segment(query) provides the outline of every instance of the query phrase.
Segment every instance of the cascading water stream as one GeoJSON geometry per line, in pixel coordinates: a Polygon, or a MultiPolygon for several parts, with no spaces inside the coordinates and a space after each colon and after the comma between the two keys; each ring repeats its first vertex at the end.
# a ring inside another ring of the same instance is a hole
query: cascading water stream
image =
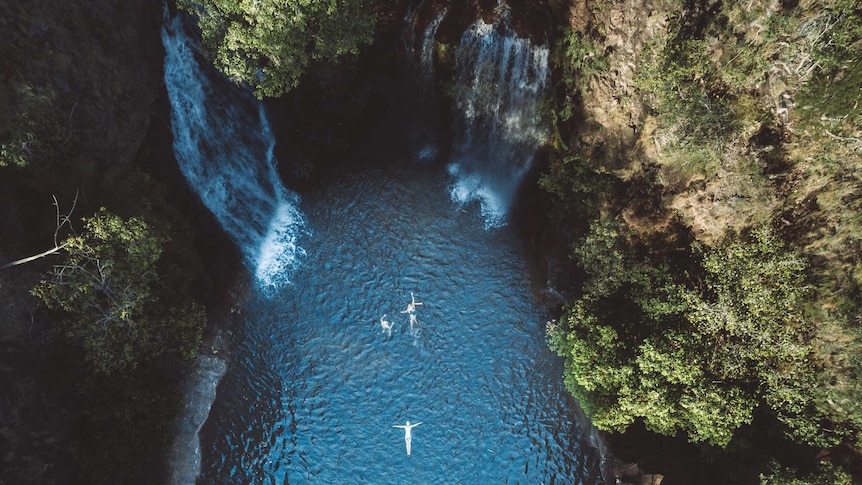
{"type": "Polygon", "coordinates": [[[426,28],[423,35],[420,56],[421,81],[424,89],[428,89],[433,82],[434,72],[434,62],[433,58],[434,50],[434,40],[439,27],[446,15],[448,9],[444,8],[437,15],[429,24],[426,28]]]}
{"type": "MultiPolygon", "coordinates": [[[[176,19],[166,21],[163,37],[177,159],[189,183],[241,249],[261,286],[275,286],[290,274],[292,284],[244,300],[231,361],[200,434],[201,472],[197,483],[335,483],[340,484],[559,483],[593,485],[599,482],[598,457],[587,442],[575,406],[562,384],[562,364],[544,343],[545,310],[533,305],[527,265],[517,236],[508,230],[484,231],[472,218],[452,210],[446,189],[450,176],[392,140],[392,130],[381,129],[355,150],[349,163],[335,163],[303,197],[303,208],[315,231],[305,233],[306,217],[296,209],[297,199],[279,183],[273,156],[273,137],[260,105],[244,92],[207,74],[195,58],[195,49],[176,19]],[[424,422],[414,433],[412,456],[405,453],[403,431],[393,427],[409,419],[424,422]],[[423,301],[415,329],[401,312],[413,292],[423,301]],[[297,236],[315,257],[298,264],[297,236]],[[379,322],[386,316],[395,329],[384,335],[379,322]]],[[[456,159],[458,177],[479,174],[483,189],[506,195],[493,175],[517,164],[507,178],[523,176],[541,133],[534,106],[544,85],[547,53],[504,30],[484,33],[477,23],[459,55],[459,72],[467,86],[457,101],[466,114],[456,159]],[[489,89],[479,92],[483,83],[505,84],[505,95],[483,97],[489,89]],[[494,99],[497,107],[485,112],[480,105],[494,99]]],[[[394,113],[395,126],[418,126],[405,121],[416,112],[394,113]]],[[[422,38],[423,46],[434,42],[431,25],[422,38]]]]}
{"type": "Polygon", "coordinates": [[[417,31],[420,10],[427,4],[426,0],[420,0],[411,3],[403,20],[406,27],[403,40],[406,59],[406,71],[411,74],[407,82],[409,89],[409,102],[412,107],[413,119],[405,133],[414,149],[417,159],[424,162],[429,162],[436,159],[439,153],[437,128],[439,124],[436,113],[436,99],[434,87],[434,45],[436,33],[448,10],[443,7],[422,31],[417,31]]]}
{"type": "Polygon", "coordinates": [[[162,32],[162,39],[166,52],[164,77],[172,109],[171,118],[175,154],[185,179],[241,250],[246,263],[254,274],[257,284],[263,288],[277,287],[284,283],[304,252],[296,243],[305,226],[304,217],[297,208],[298,197],[282,186],[276,170],[273,151],[275,140],[268,124],[262,105],[247,93],[214,76],[208,76],[196,58],[196,46],[183,30],[181,18],[166,19],[162,32]]]}
{"type": "Polygon", "coordinates": [[[405,26],[402,37],[403,47],[408,56],[415,57],[415,50],[414,46],[416,41],[415,36],[415,28],[419,18],[419,12],[427,0],[413,0],[408,6],[403,19],[403,25],[405,26]]]}
{"type": "Polygon", "coordinates": [[[455,106],[459,115],[456,124],[456,139],[448,172],[456,179],[450,188],[451,198],[460,204],[479,201],[486,228],[503,226],[522,179],[529,169],[538,147],[547,137],[546,124],[540,109],[549,76],[548,60],[549,50],[546,46],[534,46],[530,40],[518,37],[508,26],[505,12],[494,24],[488,24],[479,18],[462,36],[457,54],[457,84],[455,90],[455,106]]]}

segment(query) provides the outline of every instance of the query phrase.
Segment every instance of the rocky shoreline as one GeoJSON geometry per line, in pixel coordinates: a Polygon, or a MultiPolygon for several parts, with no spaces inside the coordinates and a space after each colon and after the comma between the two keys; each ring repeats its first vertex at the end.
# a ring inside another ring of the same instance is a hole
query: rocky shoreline
{"type": "Polygon", "coordinates": [[[200,353],[196,359],[195,372],[186,378],[183,388],[185,405],[175,427],[175,440],[168,459],[169,483],[175,485],[194,484],[200,472],[201,452],[199,433],[209,414],[211,406],[215,400],[217,386],[228,369],[227,344],[224,331],[217,331],[212,339],[207,342],[212,350],[208,353],[200,353]]]}

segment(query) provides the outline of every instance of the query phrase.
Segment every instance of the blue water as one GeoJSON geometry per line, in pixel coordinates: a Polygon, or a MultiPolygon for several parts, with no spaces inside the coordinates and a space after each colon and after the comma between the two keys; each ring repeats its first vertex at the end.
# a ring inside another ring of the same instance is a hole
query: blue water
{"type": "Polygon", "coordinates": [[[242,310],[243,325],[239,344],[202,433],[203,472],[197,483],[444,484],[592,484],[598,482],[598,455],[587,443],[576,417],[575,404],[563,388],[560,360],[548,350],[544,340],[545,311],[533,304],[525,257],[512,228],[484,229],[480,214],[460,209],[448,197],[446,168],[388,154],[373,162],[354,161],[333,172],[314,189],[303,195],[301,207],[312,230],[301,243],[308,253],[286,288],[271,296],[252,296],[242,310]],[[403,430],[392,426],[407,421],[424,423],[413,430],[412,456],[406,456],[403,430]],[[411,331],[404,310],[412,292],[423,305],[417,307],[418,325],[411,331]],[[390,337],[383,333],[378,321],[383,314],[397,325],[390,337]]]}
{"type": "Polygon", "coordinates": [[[552,484],[597,484],[599,455],[587,442],[575,404],[563,388],[561,363],[544,341],[545,311],[533,304],[527,265],[514,229],[503,224],[535,144],[517,140],[492,117],[507,121],[504,126],[540,128],[532,115],[539,89],[521,89],[547,66],[546,48],[529,45],[511,35],[497,35],[477,21],[476,35],[465,37],[479,63],[459,58],[459,66],[499,65],[492,84],[509,94],[487,91],[488,82],[467,82],[458,106],[476,107],[491,98],[496,108],[467,124],[470,139],[457,141],[456,161],[439,159],[435,138],[428,137],[419,151],[408,147],[424,123],[408,123],[410,112],[368,139],[367,145],[300,195],[283,187],[277,175],[273,136],[263,109],[247,92],[229,85],[199,63],[196,48],[177,19],[167,19],[162,38],[166,49],[165,80],[171,102],[175,154],[185,177],[243,254],[255,288],[242,309],[237,345],[201,435],[202,467],[199,484],[552,484]],[[403,311],[412,295],[423,304],[417,308],[418,323],[412,330],[403,311]],[[413,432],[412,455],[405,453],[403,423],[422,422],[413,432]],[[396,326],[390,336],[382,331],[379,321],[383,315],[396,326]],[[509,147],[516,156],[496,157],[490,147],[509,147]]]}

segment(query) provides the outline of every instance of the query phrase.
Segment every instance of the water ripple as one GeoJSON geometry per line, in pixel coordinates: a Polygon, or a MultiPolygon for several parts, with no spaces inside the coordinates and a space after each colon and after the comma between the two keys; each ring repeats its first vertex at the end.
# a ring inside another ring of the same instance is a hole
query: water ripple
{"type": "Polygon", "coordinates": [[[203,474],[198,483],[444,484],[597,483],[597,457],[581,435],[572,402],[561,385],[560,361],[545,348],[542,322],[548,317],[532,305],[524,260],[513,232],[503,229],[484,231],[481,219],[458,211],[445,195],[446,174],[426,167],[420,174],[404,169],[353,169],[351,175],[334,176],[320,193],[304,196],[307,217],[315,232],[303,245],[310,255],[293,277],[294,285],[273,298],[254,299],[245,307],[246,335],[224,380],[204,431],[203,474]],[[413,430],[412,456],[405,454],[403,430],[392,427],[407,420],[423,423],[413,430]],[[418,321],[412,332],[405,309],[412,292],[423,305],[417,307],[418,321]],[[390,336],[383,332],[378,320],[385,314],[395,326],[390,336]]]}

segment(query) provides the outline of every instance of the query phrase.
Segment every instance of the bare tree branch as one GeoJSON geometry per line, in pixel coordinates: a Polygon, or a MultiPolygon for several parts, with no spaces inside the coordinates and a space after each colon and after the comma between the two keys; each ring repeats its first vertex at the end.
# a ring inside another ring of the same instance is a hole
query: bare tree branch
{"type": "Polygon", "coordinates": [[[77,190],[70,209],[67,214],[61,216],[58,202],[56,196],[52,195],[54,205],[56,212],[56,228],[53,237],[54,247],[50,249],[35,255],[10,262],[0,266],[0,270],[6,269],[33,261],[40,258],[56,253],[68,245],[68,242],[58,244],[58,235],[61,228],[68,223],[71,231],[74,235],[74,230],[71,225],[71,216],[76,206],[79,193],[77,190]]]}
{"type": "Polygon", "coordinates": [[[41,253],[28,257],[7,263],[1,266],[0,265],[0,270],[7,269],[18,265],[27,263],[34,260],[53,254],[59,251],[69,244],[65,241],[64,243],[41,253]]]}

